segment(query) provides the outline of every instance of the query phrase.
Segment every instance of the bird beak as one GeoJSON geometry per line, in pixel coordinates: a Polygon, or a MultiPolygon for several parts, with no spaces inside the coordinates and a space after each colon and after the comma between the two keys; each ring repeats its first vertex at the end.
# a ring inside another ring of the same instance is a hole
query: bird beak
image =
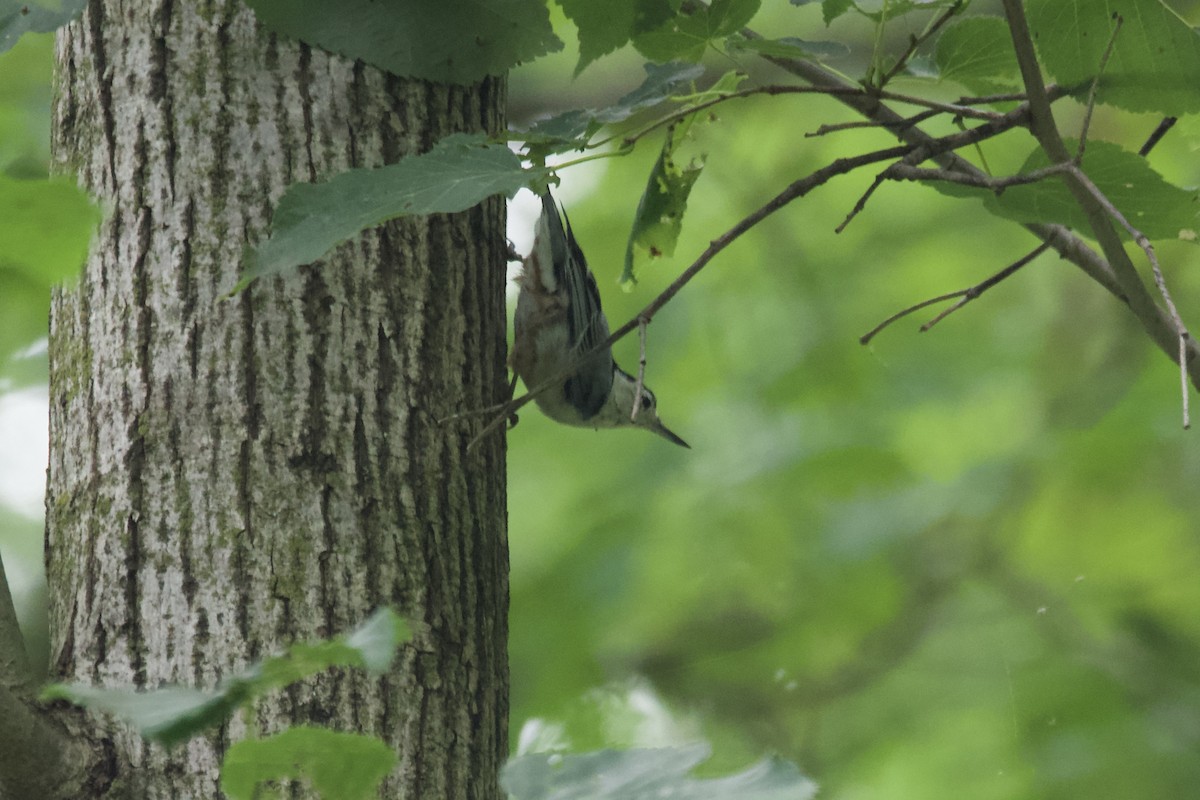
{"type": "Polygon", "coordinates": [[[651,430],[671,442],[684,448],[691,449],[689,445],[681,438],[667,428],[660,422],[656,421],[656,425],[650,426],[651,430]]]}

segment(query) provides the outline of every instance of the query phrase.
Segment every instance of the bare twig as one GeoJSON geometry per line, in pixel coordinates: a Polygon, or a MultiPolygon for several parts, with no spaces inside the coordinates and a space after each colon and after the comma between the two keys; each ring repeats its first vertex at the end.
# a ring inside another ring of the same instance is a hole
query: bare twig
{"type": "Polygon", "coordinates": [[[913,116],[906,118],[900,123],[883,123],[870,120],[863,120],[832,124],[823,124],[815,131],[805,133],[805,138],[813,138],[845,130],[868,128],[883,128],[894,132],[901,129],[913,126],[933,117],[946,112],[934,109],[928,109],[913,116]]]}
{"type": "MultiPolygon", "coordinates": [[[[1024,93],[1017,92],[1015,93],[1007,93],[959,98],[956,103],[960,105],[978,105],[991,104],[999,102],[1024,102],[1028,99],[1024,93]]],[[[1057,90],[1058,87],[1052,85],[1051,89],[1057,90]]]]}
{"type": "Polygon", "coordinates": [[[1096,95],[1100,79],[1111,56],[1117,36],[1123,23],[1123,18],[1118,14],[1114,14],[1115,24],[1093,80],[1090,88],[1080,134],[1077,152],[1075,157],[1077,163],[1081,163],[1083,157],[1095,103],[1096,95]]]}
{"type": "Polygon", "coordinates": [[[645,370],[647,361],[646,356],[646,330],[649,320],[639,316],[638,321],[639,343],[639,365],[635,383],[634,398],[630,421],[635,423],[641,406],[640,400],[644,384],[645,370]]]}
{"type": "Polygon", "coordinates": [[[1179,342],[1179,363],[1181,367],[1183,428],[1190,429],[1189,402],[1189,394],[1187,388],[1187,343],[1190,335],[1179,314],[1176,306],[1166,284],[1154,247],[1145,234],[1131,224],[1128,220],[1091,180],[1081,168],[1072,164],[1070,167],[1072,175],[1085,187],[1095,201],[1101,205],[1109,215],[1121,225],[1145,254],[1150,265],[1155,284],[1167,307],[1168,312],[1174,325],[1179,342]]]}
{"type": "Polygon", "coordinates": [[[1165,117],[1151,134],[1139,150],[1139,155],[1146,157],[1151,151],[1165,135],[1177,122],[1177,117],[1165,117]]]}
{"type": "Polygon", "coordinates": [[[1024,256],[978,284],[965,289],[937,296],[903,309],[884,320],[860,338],[860,343],[866,345],[879,333],[893,323],[923,308],[960,297],[959,302],[948,308],[920,327],[920,332],[926,332],[947,316],[981,295],[986,291],[1012,275],[1051,247],[1051,242],[1043,242],[1024,256]]]}
{"type": "MultiPolygon", "coordinates": [[[[1106,258],[1062,225],[1030,222],[1021,225],[1042,240],[1048,241],[1064,260],[1075,265],[1112,295],[1127,305],[1155,344],[1175,361],[1179,343],[1173,323],[1166,311],[1151,299],[1139,280],[1130,281],[1130,272],[1136,279],[1136,273],[1125,255],[1126,265],[1115,266],[1113,250],[1124,252],[1116,236],[1100,238],[1106,258]]],[[[785,71],[816,86],[849,86],[843,77],[815,62],[775,56],[763,57],[785,71]]],[[[875,98],[851,94],[831,95],[866,118],[882,123],[903,121],[901,115],[875,98]]],[[[932,157],[941,167],[958,172],[983,174],[980,169],[955,152],[946,151],[932,157]]],[[[1194,340],[1188,340],[1187,361],[1192,384],[1200,387],[1200,352],[1194,340]]],[[[918,126],[898,130],[897,136],[906,142],[917,145],[927,144],[935,140],[918,126]]],[[[1036,63],[1036,57],[1026,27],[1018,50],[1036,63]]],[[[993,98],[967,98],[971,102],[1031,99],[1028,91],[1022,95],[1000,95],[993,98]]],[[[1043,91],[1046,101],[1062,95],[1062,88],[1052,85],[1043,91]]],[[[762,38],[752,30],[744,29],[742,34],[750,38],[762,38]]],[[[1049,106],[1039,106],[1039,113],[1049,114],[1049,106]]],[[[1051,160],[1070,160],[1064,148],[1064,157],[1051,160]]]]}
{"type": "Polygon", "coordinates": [[[886,318],[865,334],[860,337],[860,344],[867,345],[878,334],[895,322],[924,308],[962,296],[965,292],[961,290],[930,298],[903,309],[886,318]]]}
{"type": "Polygon", "coordinates": [[[880,174],[883,179],[918,181],[941,181],[990,190],[999,194],[1008,187],[1039,182],[1053,176],[1060,175],[1070,170],[1071,164],[1056,164],[1034,171],[1001,177],[995,177],[958,173],[950,170],[915,167],[903,162],[899,162],[889,167],[880,174]]]}
{"type": "MultiPolygon", "coordinates": [[[[1178,361],[1183,389],[1183,427],[1190,427],[1187,387],[1189,368],[1195,354],[1194,347],[1169,294],[1155,255],[1147,239],[1132,227],[1078,166],[1064,174],[1066,186],[1085,215],[1121,288],[1121,295],[1162,348],[1178,361]],[[1148,291],[1112,224],[1114,220],[1123,225],[1147,255],[1159,293],[1167,307],[1165,313],[1148,291]]],[[[1031,115],[1031,130],[1053,164],[1073,161],[1053,119],[1042,78],[1036,53],[1021,0],[1002,0],[1023,82],[1029,97],[1031,115]]],[[[1195,383],[1199,370],[1191,376],[1195,383]]]]}
{"type": "MultiPolygon", "coordinates": [[[[948,153],[965,146],[973,145],[1013,128],[1028,123],[1029,105],[1024,104],[1009,112],[971,129],[936,139],[926,137],[921,145],[914,148],[903,157],[903,163],[912,166],[948,153]]],[[[886,171],[877,176],[846,217],[834,230],[840,234],[859,212],[864,209],[867,201],[888,176],[886,171]]],[[[959,175],[977,176],[984,179],[989,177],[977,170],[946,169],[959,175]]]]}
{"type": "Polygon", "coordinates": [[[658,129],[698,112],[729,101],[762,95],[771,96],[790,94],[826,95],[838,97],[854,97],[903,103],[957,116],[987,121],[1002,117],[1000,112],[979,109],[970,106],[941,102],[915,96],[845,84],[831,86],[769,85],[749,88],[717,96],[692,106],[680,108],[650,123],[633,133],[596,140],[588,145],[589,149],[601,147],[619,139],[623,149],[658,129]]]}
{"type": "Polygon", "coordinates": [[[919,332],[926,332],[946,317],[980,296],[986,291],[1009,277],[1051,247],[1051,242],[1042,242],[1027,254],[980,283],[963,291],[960,301],[943,311],[919,328],[919,332]]]}

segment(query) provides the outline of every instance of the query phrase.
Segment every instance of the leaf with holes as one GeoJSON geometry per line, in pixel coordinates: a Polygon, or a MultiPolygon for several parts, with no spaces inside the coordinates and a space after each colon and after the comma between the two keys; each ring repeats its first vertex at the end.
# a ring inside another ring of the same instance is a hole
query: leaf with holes
{"type": "Polygon", "coordinates": [[[1200,35],[1172,10],[1158,0],[1030,0],[1027,4],[1030,28],[1043,65],[1059,84],[1076,88],[1078,94],[1085,97],[1096,76],[1109,41],[1113,40],[1113,52],[1098,83],[1097,101],[1135,112],[1152,112],[1173,116],[1200,111],[1200,35]],[[1122,20],[1115,40],[1116,16],[1122,20]]]}

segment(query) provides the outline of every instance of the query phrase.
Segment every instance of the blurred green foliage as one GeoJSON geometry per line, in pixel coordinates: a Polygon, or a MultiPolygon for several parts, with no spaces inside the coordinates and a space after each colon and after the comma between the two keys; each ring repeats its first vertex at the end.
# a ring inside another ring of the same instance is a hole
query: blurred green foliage
{"type": "MultiPolygon", "coordinates": [[[[866,170],[838,179],[773,216],[716,259],[649,327],[647,377],[665,421],[694,447],[682,452],[638,431],[594,432],[564,428],[529,412],[509,435],[513,720],[561,720],[560,739],[579,749],[632,742],[637,734],[614,737],[589,690],[641,677],[714,743],[715,763],[733,769],[766,752],[781,753],[822,784],[821,798],[1190,797],[1200,778],[1200,445],[1180,428],[1178,371],[1149,341],[1120,304],[1067,263],[1046,255],[922,335],[916,331],[940,306],[900,321],[863,348],[856,339],[885,317],[919,300],[972,285],[1020,257],[1037,243],[1023,229],[926,187],[886,184],[841,236],[832,233],[874,176],[866,170]]],[[[624,241],[655,152],[611,162],[587,198],[567,207],[616,327],[638,311],[712,240],[796,178],[844,156],[892,144],[885,133],[853,131],[806,139],[820,124],[856,119],[832,100],[747,100],[699,132],[708,163],[692,194],[675,257],[645,268],[632,295],[616,289],[624,241]]],[[[1200,302],[1199,260],[1192,245],[1167,241],[1157,248],[1183,316],[1194,322],[1200,302]]],[[[1186,137],[1167,137],[1149,162],[1176,185],[1195,185],[1200,174],[1186,137]]],[[[1159,120],[1100,110],[1091,135],[1136,148],[1159,120]]],[[[570,54],[541,76],[547,111],[570,105],[570,54]]],[[[996,170],[1019,166],[1030,140],[1017,136],[983,147],[996,170]]],[[[632,335],[616,347],[619,362],[635,366],[638,346],[632,335]]],[[[930,84],[908,79],[896,91],[927,92],[930,84]]],[[[853,61],[833,66],[856,75],[853,61]]]]}
{"type": "MultiPolygon", "coordinates": [[[[1036,243],[1020,226],[991,217],[978,205],[911,184],[883,186],[841,236],[832,233],[874,176],[866,171],[841,178],[779,212],[719,256],[649,327],[647,378],[666,422],[693,445],[687,452],[638,431],[591,432],[558,426],[530,410],[509,436],[513,736],[526,720],[562,720],[562,737],[579,749],[626,743],[640,735],[606,723],[594,690],[643,680],[687,724],[667,736],[704,736],[714,743],[713,769],[726,772],[777,752],[822,783],[821,798],[1179,798],[1194,795],[1200,771],[1200,444],[1179,427],[1178,373],[1114,300],[1070,265],[1047,254],[921,336],[915,329],[938,310],[903,320],[862,348],[857,338],[900,307],[978,282],[1024,254],[1036,243]]],[[[653,143],[589,176],[596,186],[567,208],[616,326],[637,312],[714,238],[794,179],[845,155],[892,144],[885,133],[858,130],[806,138],[821,124],[855,119],[831,99],[790,97],[744,100],[698,132],[710,158],[691,196],[675,257],[646,267],[629,295],[616,287],[630,223],[656,153],[653,143]]],[[[577,54],[567,50],[513,76],[513,116],[529,116],[610,102],[641,82],[640,59],[626,52],[599,60],[571,84],[577,54]]],[[[1200,320],[1200,267],[1194,245],[1166,241],[1157,248],[1184,319],[1200,320]]],[[[1178,186],[1200,183],[1200,170],[1186,136],[1168,136],[1149,158],[1152,166],[1178,186]]],[[[1159,120],[1098,110],[1091,136],[1137,146],[1159,120]]],[[[825,31],[815,4],[764,10],[813,18],[812,38],[871,39],[871,30],[849,16],[825,31]]],[[[42,334],[44,300],[31,297],[4,313],[30,342],[42,334]]],[[[48,49],[23,42],[1,62],[0,100],[8,104],[14,63],[44,63],[48,49]]],[[[1019,165],[1029,140],[984,145],[996,171],[1019,165]]],[[[46,130],[45,121],[12,123],[0,107],[0,130],[46,130]]],[[[632,336],[616,347],[627,369],[637,363],[632,336]]],[[[861,74],[867,55],[834,64],[848,74],[861,74]]],[[[906,78],[893,88],[926,91],[929,86],[906,78]]],[[[890,31],[900,49],[909,29],[890,31]]]]}

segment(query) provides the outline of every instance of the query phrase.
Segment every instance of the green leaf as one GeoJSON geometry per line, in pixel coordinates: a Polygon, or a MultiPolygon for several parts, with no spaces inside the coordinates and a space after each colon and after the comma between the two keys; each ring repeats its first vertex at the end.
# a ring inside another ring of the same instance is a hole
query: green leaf
{"type": "Polygon", "coordinates": [[[808,41],[793,37],[786,37],[778,39],[747,39],[740,37],[731,37],[727,41],[727,47],[732,50],[749,51],[764,56],[802,60],[807,59],[826,59],[844,57],[850,55],[850,49],[840,42],[826,41],[808,41]]]}
{"type": "Polygon", "coordinates": [[[86,255],[92,235],[101,216],[99,210],[72,179],[58,177],[49,179],[19,180],[0,174],[0,264],[23,273],[40,282],[55,282],[76,274],[86,255]]]}
{"type": "Polygon", "coordinates": [[[822,13],[824,21],[827,26],[834,20],[841,16],[851,9],[854,5],[853,0],[823,0],[822,5],[822,13]]]}
{"type": "Polygon", "coordinates": [[[676,151],[685,138],[694,116],[672,125],[669,129],[658,159],[651,173],[637,210],[626,250],[625,263],[621,278],[623,284],[636,283],[635,258],[640,253],[646,253],[652,258],[673,255],[682,225],[682,220],[690,193],[703,168],[704,158],[700,156],[682,167],[676,163],[676,151]]]}
{"type": "Polygon", "coordinates": [[[963,19],[947,27],[938,40],[935,57],[941,79],[955,81],[975,91],[990,92],[1002,86],[1007,87],[1017,85],[1019,72],[1008,27],[1003,19],[991,16],[979,16],[963,19]]]}
{"type": "Polygon", "coordinates": [[[343,0],[334,4],[323,0],[248,0],[248,4],[267,27],[294,38],[353,59],[359,59],[401,76],[458,84],[472,84],[489,75],[500,75],[518,63],[561,49],[563,43],[553,34],[544,0],[440,0],[436,4],[421,0],[343,0]]]}
{"type": "Polygon", "coordinates": [[[689,94],[681,95],[676,95],[673,99],[682,103],[697,105],[713,101],[724,96],[728,96],[736,93],[742,84],[748,77],[745,73],[734,70],[730,70],[724,74],[706,89],[689,94]]]}
{"type": "Polygon", "coordinates": [[[680,62],[659,65],[650,63],[643,65],[647,76],[640,86],[620,99],[615,106],[600,111],[597,116],[607,123],[622,121],[640,110],[652,107],[671,97],[682,87],[687,86],[703,75],[704,69],[698,65],[680,62]]]}
{"type": "Polygon", "coordinates": [[[412,632],[407,622],[388,608],[384,607],[378,610],[361,625],[345,638],[345,646],[357,652],[364,668],[372,674],[378,675],[387,672],[400,644],[409,641],[412,637],[412,632]]]}
{"type": "Polygon", "coordinates": [[[575,71],[576,76],[594,60],[625,45],[636,35],[661,26],[673,15],[672,4],[666,0],[607,0],[603,3],[592,0],[558,0],[566,16],[578,27],[580,56],[575,71]]]}
{"type": "Polygon", "coordinates": [[[749,23],[758,11],[762,0],[712,0],[708,15],[709,19],[710,39],[730,35],[738,32],[749,23]]]}
{"type": "MultiPolygon", "coordinates": [[[[1112,143],[1097,141],[1088,144],[1083,161],[1083,170],[1130,223],[1152,240],[1176,238],[1195,242],[1200,228],[1200,195],[1195,191],[1183,189],[1168,183],[1140,156],[1112,143]]],[[[947,195],[981,197],[989,211],[1003,217],[1023,222],[1060,223],[1090,237],[1091,229],[1086,217],[1060,178],[1050,178],[1036,183],[1009,187],[999,197],[989,191],[941,183],[930,184],[947,195]]],[[[1050,164],[1041,148],[1034,150],[1018,172],[1024,173],[1044,168],[1050,164]]],[[[1068,140],[1067,147],[1073,151],[1078,144],[1068,140]]],[[[1123,228],[1118,226],[1119,233],[1127,238],[1123,228]]]]}
{"type": "Polygon", "coordinates": [[[285,779],[305,779],[322,798],[346,800],[366,800],[377,796],[378,786],[395,765],[396,755],[386,743],[374,737],[307,726],[296,726],[266,738],[239,741],[230,747],[222,763],[221,790],[234,800],[254,800],[256,788],[263,782],[285,779]]]}
{"type": "Polygon", "coordinates": [[[42,693],[42,700],[63,699],[78,705],[112,714],[130,722],[145,738],[170,746],[185,740],[201,730],[218,725],[230,716],[239,705],[252,697],[250,684],[243,680],[230,681],[219,693],[174,686],[145,692],[128,689],[106,689],[78,683],[49,685],[42,693]]]}
{"type": "Polygon", "coordinates": [[[689,772],[709,756],[706,744],[680,748],[609,750],[573,755],[542,753],[520,756],[509,761],[501,773],[501,785],[517,800],[659,800],[665,798],[680,800],[808,800],[816,794],[816,784],[801,774],[794,765],[779,759],[764,760],[737,774],[719,778],[699,779],[688,777],[689,772]]]}
{"type": "Polygon", "coordinates": [[[523,169],[520,158],[506,146],[487,143],[482,137],[456,134],[439,141],[429,153],[405,158],[395,164],[373,169],[351,169],[321,184],[293,183],[282,196],[273,216],[271,237],[248,256],[248,265],[235,292],[257,278],[315,261],[336,245],[363,230],[401,216],[460,212],[497,193],[511,197],[518,189],[544,182],[550,171],[544,168],[523,169]]]}
{"type": "Polygon", "coordinates": [[[965,5],[964,0],[880,0],[876,2],[879,10],[869,11],[864,9],[855,2],[854,9],[867,18],[877,23],[884,23],[913,12],[943,9],[957,5],[961,3],[965,5]]]}
{"type": "Polygon", "coordinates": [[[1059,84],[1077,89],[1086,96],[1116,25],[1114,14],[1122,18],[1112,54],[1099,83],[1097,101],[1135,112],[1152,112],[1173,116],[1200,111],[1200,35],[1173,11],[1158,0],[1029,0],[1027,6],[1030,25],[1043,65],[1059,84]]]}
{"type": "Polygon", "coordinates": [[[544,161],[548,154],[584,149],[593,136],[605,125],[622,122],[637,112],[654,106],[672,97],[677,90],[703,75],[703,66],[681,62],[673,62],[662,65],[647,63],[643,66],[647,75],[643,83],[612,106],[601,109],[580,109],[568,111],[538,122],[519,134],[524,140],[530,158],[536,162],[544,161]]]}
{"type": "Polygon", "coordinates": [[[688,13],[682,13],[672,18],[662,27],[640,34],[634,38],[634,45],[643,55],[654,61],[662,62],[674,60],[699,61],[710,43],[714,40],[737,32],[751,20],[759,7],[761,0],[715,0],[708,6],[701,5],[688,13]]]}
{"type": "Polygon", "coordinates": [[[52,32],[79,16],[86,5],[88,0],[62,0],[59,9],[50,9],[33,3],[10,0],[0,0],[0,54],[12,48],[24,33],[45,33],[52,32]]]}
{"type": "Polygon", "coordinates": [[[703,56],[709,42],[706,16],[708,11],[700,9],[695,14],[674,19],[664,27],[641,34],[634,38],[634,46],[646,57],[654,61],[663,62],[675,60],[698,62],[703,56]]]}
{"type": "Polygon", "coordinates": [[[283,655],[270,657],[223,682],[217,690],[209,691],[173,686],[143,692],[130,689],[108,689],[79,684],[52,684],[43,691],[43,699],[64,699],[79,705],[108,712],[127,720],[147,738],[169,746],[185,740],[206,728],[221,724],[239,707],[268,691],[285,686],[331,667],[364,667],[375,674],[386,670],[399,643],[411,637],[407,624],[388,608],[377,611],[354,632],[324,642],[295,644],[283,655]]]}

